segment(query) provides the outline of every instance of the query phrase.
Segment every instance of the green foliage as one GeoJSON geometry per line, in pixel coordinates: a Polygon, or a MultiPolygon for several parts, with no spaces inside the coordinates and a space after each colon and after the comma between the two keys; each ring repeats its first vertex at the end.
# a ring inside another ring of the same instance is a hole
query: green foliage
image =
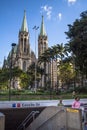
{"type": "Polygon", "coordinates": [[[30,78],[28,74],[23,72],[20,76],[21,83],[20,81],[21,90],[22,89],[27,89],[29,87],[30,79],[29,81],[30,78]]]}
{"type": "Polygon", "coordinates": [[[21,70],[17,67],[15,67],[11,69],[7,68],[4,68],[0,70],[0,88],[3,89],[8,89],[8,85],[11,78],[19,77],[21,74],[22,72],[23,74],[22,70],[21,70]]]}
{"type": "Polygon", "coordinates": [[[8,85],[9,75],[9,70],[7,69],[0,69],[0,89],[6,89],[8,85]]]}
{"type": "Polygon", "coordinates": [[[37,63],[36,66],[35,66],[35,63],[32,63],[29,67],[27,71],[27,75],[29,77],[29,84],[31,86],[31,88],[33,88],[35,82],[35,71],[36,71],[36,80],[38,84],[42,76],[44,74],[44,69],[43,68],[40,68],[40,66],[37,63]],[[36,67],[36,68],[35,67],[36,67]],[[36,69],[36,70],[35,70],[36,69]]]}
{"type": "MultiPolygon", "coordinates": [[[[37,93],[35,93],[29,90],[25,90],[21,89],[23,90],[18,90],[12,89],[11,92],[11,98],[12,102],[13,100],[17,101],[18,100],[22,101],[23,99],[23,101],[26,100],[43,100],[54,99],[58,100],[61,95],[63,99],[71,99],[72,97],[72,92],[66,92],[68,91],[61,92],[57,94],[54,92],[52,90],[50,94],[50,91],[46,91],[38,90],[37,93]]],[[[9,100],[8,95],[9,94],[8,91],[0,91],[0,101],[5,101],[9,100]]],[[[78,93],[78,91],[75,92],[79,95],[80,98],[87,98],[87,90],[86,93],[78,93]]]]}
{"type": "Polygon", "coordinates": [[[12,77],[20,77],[20,75],[24,72],[22,70],[17,67],[14,67],[12,70],[12,77]]]}
{"type": "Polygon", "coordinates": [[[75,74],[75,72],[73,70],[73,65],[69,63],[61,63],[63,64],[59,65],[59,71],[58,75],[60,80],[61,80],[62,84],[67,84],[71,82],[72,81],[73,81],[75,74]]]}
{"type": "Polygon", "coordinates": [[[87,86],[83,86],[85,87],[76,87],[75,90],[77,93],[82,93],[86,94],[87,92],[87,86]]]}
{"type": "Polygon", "coordinates": [[[70,39],[69,43],[70,49],[73,53],[75,57],[75,64],[76,68],[78,68],[82,73],[87,74],[87,11],[85,11],[81,13],[80,18],[81,19],[76,19],[74,23],[72,24],[74,25],[68,25],[69,29],[69,31],[67,32],[65,32],[69,39],[70,39]]]}

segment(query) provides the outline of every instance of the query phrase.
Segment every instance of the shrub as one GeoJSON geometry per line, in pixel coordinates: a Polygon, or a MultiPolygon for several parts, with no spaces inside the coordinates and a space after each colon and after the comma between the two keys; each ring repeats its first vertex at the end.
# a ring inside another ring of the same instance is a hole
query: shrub
{"type": "Polygon", "coordinates": [[[75,91],[78,93],[87,93],[87,86],[83,87],[79,87],[75,88],[75,91]]]}

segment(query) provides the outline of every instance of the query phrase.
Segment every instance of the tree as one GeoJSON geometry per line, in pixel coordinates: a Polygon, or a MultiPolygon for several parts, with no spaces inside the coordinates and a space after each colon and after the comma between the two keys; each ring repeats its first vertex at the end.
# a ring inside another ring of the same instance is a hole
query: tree
{"type": "MultiPolygon", "coordinates": [[[[35,63],[33,62],[29,67],[27,71],[27,73],[29,77],[29,84],[31,87],[32,88],[33,88],[35,79],[35,63]]],[[[39,65],[36,65],[36,70],[37,70],[36,74],[36,78],[37,84],[39,83],[40,79],[41,79],[44,72],[44,69],[42,67],[41,69],[39,65]]]]}
{"type": "Polygon", "coordinates": [[[17,67],[15,67],[10,70],[9,68],[4,68],[0,70],[0,84],[3,84],[0,86],[4,86],[6,88],[8,85],[8,81],[9,83],[10,78],[13,79],[14,81],[15,77],[19,77],[21,75],[22,71],[23,70],[21,70],[17,67]],[[11,76],[12,77],[10,77],[10,76],[11,76]]]}
{"type": "Polygon", "coordinates": [[[4,89],[7,88],[8,84],[9,76],[8,69],[0,69],[0,89],[4,89]]]}
{"type": "MultiPolygon", "coordinates": [[[[44,80],[44,89],[46,89],[47,79],[48,74],[47,73],[47,68],[46,68],[50,61],[50,52],[47,50],[39,56],[38,61],[38,62],[40,66],[40,68],[44,69],[44,74],[43,72],[44,78],[43,76],[44,80]]],[[[42,83],[42,78],[41,81],[42,83]]],[[[48,67],[49,67],[49,66],[48,65],[48,67]]]]}
{"type": "Polygon", "coordinates": [[[73,83],[74,75],[75,77],[75,72],[73,70],[73,65],[69,62],[64,62],[60,65],[59,66],[59,74],[58,75],[61,82],[62,86],[65,85],[67,85],[69,88],[70,83],[73,83]]]}
{"type": "MultiPolygon", "coordinates": [[[[60,58],[59,51],[59,44],[52,46],[53,53],[53,57],[52,55],[53,59],[57,60],[56,61],[56,67],[57,65],[58,59],[60,58]]],[[[57,69],[57,83],[56,88],[58,92],[59,81],[58,76],[58,67],[57,69]]]]}
{"type": "Polygon", "coordinates": [[[30,77],[27,73],[23,72],[22,74],[21,72],[20,79],[20,84],[21,88],[26,89],[28,89],[30,82],[30,77]]]}
{"type": "MultiPolygon", "coordinates": [[[[39,58],[39,62],[44,63],[44,68],[46,68],[46,63],[50,64],[49,65],[48,68],[49,72],[51,72],[49,77],[51,78],[48,78],[52,81],[51,84],[51,86],[53,86],[53,69],[54,59],[56,61],[56,66],[59,66],[57,64],[61,64],[63,59],[65,56],[66,55],[68,55],[67,51],[64,45],[63,44],[63,43],[59,44],[58,44],[51,47],[46,50],[39,58]],[[49,69],[50,67],[50,71],[49,69]],[[52,77],[50,77],[51,75],[52,77]],[[59,60],[59,63],[58,62],[59,60]]],[[[58,67],[56,72],[57,74],[57,88],[55,89],[57,89],[59,85],[58,80],[59,82],[58,75],[58,67]]]]}
{"type": "Polygon", "coordinates": [[[75,56],[75,65],[76,67],[80,72],[82,78],[81,83],[83,87],[83,79],[85,74],[87,78],[87,11],[85,11],[83,12],[80,14],[80,18],[75,20],[76,21],[72,24],[74,25],[68,25],[69,29],[69,31],[67,32],[65,32],[68,37],[66,38],[69,38],[70,49],[75,56]]]}

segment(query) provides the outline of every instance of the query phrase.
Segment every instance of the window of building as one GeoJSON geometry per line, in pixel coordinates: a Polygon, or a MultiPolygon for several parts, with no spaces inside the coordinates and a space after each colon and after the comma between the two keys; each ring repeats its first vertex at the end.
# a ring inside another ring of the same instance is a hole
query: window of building
{"type": "Polygon", "coordinates": [[[26,71],[26,61],[24,61],[23,64],[23,71],[26,71]]]}

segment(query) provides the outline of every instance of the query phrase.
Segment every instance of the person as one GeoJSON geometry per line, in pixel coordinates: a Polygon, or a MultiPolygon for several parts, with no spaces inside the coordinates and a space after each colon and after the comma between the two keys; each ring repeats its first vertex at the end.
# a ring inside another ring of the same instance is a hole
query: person
{"type": "Polygon", "coordinates": [[[59,106],[64,106],[63,101],[62,103],[62,99],[60,99],[58,105],[59,106]]]}
{"type": "Polygon", "coordinates": [[[72,97],[73,99],[76,95],[75,91],[73,91],[72,93],[72,97]]]}
{"type": "MultiPolygon", "coordinates": [[[[78,96],[74,98],[76,99],[75,100],[72,104],[72,108],[74,108],[79,109],[81,105],[82,107],[83,105],[84,104],[80,102],[80,98],[78,96]]],[[[84,111],[82,109],[82,123],[84,120],[84,111]]],[[[86,126],[85,125],[85,127],[86,127],[86,126]]]]}
{"type": "Polygon", "coordinates": [[[81,104],[80,102],[80,98],[78,96],[74,98],[76,99],[75,100],[72,104],[72,108],[80,108],[81,104]]]}

